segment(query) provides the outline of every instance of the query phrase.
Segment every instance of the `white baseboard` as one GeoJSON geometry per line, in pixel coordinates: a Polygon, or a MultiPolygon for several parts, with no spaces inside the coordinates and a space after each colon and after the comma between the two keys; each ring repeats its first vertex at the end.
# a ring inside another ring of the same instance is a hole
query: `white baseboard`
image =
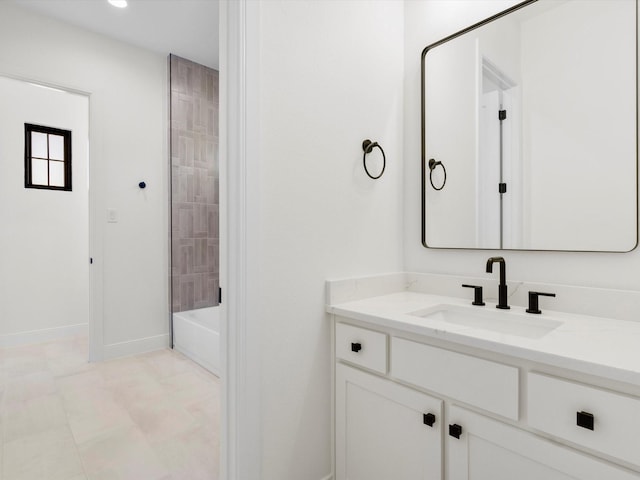
{"type": "Polygon", "coordinates": [[[135,355],[157,350],[165,349],[170,347],[170,340],[169,333],[155,336],[107,345],[104,346],[103,353],[103,359],[106,360],[129,356],[135,355]]]}
{"type": "Polygon", "coordinates": [[[0,335],[0,348],[13,347],[56,340],[79,335],[88,335],[88,324],[79,324],[66,326],[21,332],[9,334],[0,335]]]}
{"type": "Polygon", "coordinates": [[[334,476],[333,478],[333,474],[331,474],[327,476],[322,479],[323,480],[333,480],[334,476]]]}

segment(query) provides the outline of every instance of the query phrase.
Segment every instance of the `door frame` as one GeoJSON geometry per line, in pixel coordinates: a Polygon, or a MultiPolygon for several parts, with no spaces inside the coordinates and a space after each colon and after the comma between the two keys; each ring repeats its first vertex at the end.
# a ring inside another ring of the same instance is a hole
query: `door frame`
{"type": "Polygon", "coordinates": [[[102,251],[102,233],[96,232],[96,228],[101,222],[95,222],[96,188],[90,187],[96,185],[98,179],[94,173],[95,162],[92,155],[94,133],[92,125],[92,96],[90,92],[80,89],[8,72],[3,67],[0,71],[0,76],[6,78],[87,97],[88,102],[87,115],[88,132],[89,136],[88,141],[87,167],[89,174],[89,180],[87,196],[88,228],[86,240],[88,244],[89,257],[87,261],[93,258],[93,263],[89,267],[88,273],[89,283],[87,287],[88,291],[89,308],[87,313],[88,333],[88,358],[90,362],[102,360],[102,326],[103,322],[102,313],[102,262],[97,259],[94,252],[102,251]]]}
{"type": "Polygon", "coordinates": [[[221,480],[259,480],[262,472],[260,336],[258,303],[259,267],[259,190],[260,184],[259,137],[259,24],[260,2],[244,0],[221,0],[220,5],[220,195],[221,226],[220,275],[223,296],[221,307],[222,363],[221,453],[221,480]]]}

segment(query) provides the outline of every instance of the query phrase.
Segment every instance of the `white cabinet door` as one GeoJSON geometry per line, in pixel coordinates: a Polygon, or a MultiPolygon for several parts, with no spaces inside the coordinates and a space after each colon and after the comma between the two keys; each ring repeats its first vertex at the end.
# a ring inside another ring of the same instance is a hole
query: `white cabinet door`
{"type": "Polygon", "coordinates": [[[445,428],[446,442],[448,455],[447,464],[447,480],[623,480],[639,480],[640,475],[560,445],[550,442],[532,434],[457,407],[453,406],[449,409],[448,424],[445,428]],[[460,428],[459,438],[450,435],[449,430],[452,426],[455,434],[456,426],[460,428]]]}
{"type": "Polygon", "coordinates": [[[442,401],[378,377],[341,364],[336,364],[336,480],[442,480],[442,401]],[[432,426],[427,425],[433,420],[432,426]]]}

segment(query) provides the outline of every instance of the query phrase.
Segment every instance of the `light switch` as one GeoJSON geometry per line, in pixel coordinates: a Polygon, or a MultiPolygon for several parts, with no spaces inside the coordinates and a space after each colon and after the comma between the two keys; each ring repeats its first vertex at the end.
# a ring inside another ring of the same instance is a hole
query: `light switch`
{"type": "Polygon", "coordinates": [[[117,223],[118,221],[118,215],[117,210],[113,209],[107,209],[107,219],[108,223],[117,223]]]}

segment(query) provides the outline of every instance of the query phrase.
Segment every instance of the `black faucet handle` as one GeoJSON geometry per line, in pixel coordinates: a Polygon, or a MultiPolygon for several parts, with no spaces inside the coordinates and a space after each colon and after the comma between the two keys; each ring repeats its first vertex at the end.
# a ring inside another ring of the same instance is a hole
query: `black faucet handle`
{"type": "Polygon", "coordinates": [[[484,287],[475,285],[463,284],[462,287],[469,288],[473,288],[474,290],[474,300],[472,303],[472,305],[480,306],[484,306],[485,304],[483,300],[483,288],[484,287]]]}
{"type": "Polygon", "coordinates": [[[526,311],[527,313],[538,314],[542,313],[539,307],[539,296],[557,297],[555,293],[537,292],[533,291],[529,291],[529,305],[526,311]]]}

